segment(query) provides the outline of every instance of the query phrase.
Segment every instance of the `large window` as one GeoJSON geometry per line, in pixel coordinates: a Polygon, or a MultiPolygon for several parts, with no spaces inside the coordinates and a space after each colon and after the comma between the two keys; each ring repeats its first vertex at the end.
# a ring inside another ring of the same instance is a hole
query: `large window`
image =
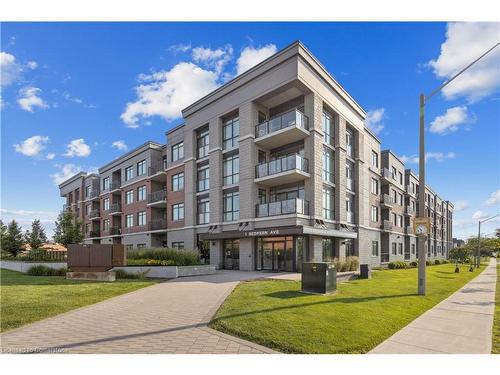
{"type": "Polygon", "coordinates": [[[379,194],[379,181],[377,179],[373,178],[371,178],[371,193],[377,195],[379,194]]]}
{"type": "Polygon", "coordinates": [[[203,165],[205,166],[198,167],[197,175],[198,183],[198,192],[200,192],[205,191],[209,189],[209,165],[203,165]]]}
{"type": "Polygon", "coordinates": [[[146,160],[143,160],[137,163],[137,176],[141,176],[146,174],[146,160]]]}
{"type": "Polygon", "coordinates": [[[334,183],[334,161],[333,150],[330,149],[326,147],[323,147],[323,180],[332,183],[334,183]]]}
{"type": "Polygon", "coordinates": [[[207,128],[205,129],[200,131],[197,136],[197,154],[198,158],[203,158],[208,156],[209,152],[209,129],[207,128]]]}
{"type": "Polygon", "coordinates": [[[378,256],[379,254],[379,245],[378,241],[372,241],[372,256],[378,256]]]}
{"type": "Polygon", "coordinates": [[[377,152],[372,150],[371,157],[371,166],[375,168],[378,168],[379,164],[379,156],[377,152]]]}
{"type": "Polygon", "coordinates": [[[334,212],[334,189],[328,186],[323,186],[322,196],[323,214],[323,218],[329,220],[333,220],[334,212]]]}
{"type": "Polygon", "coordinates": [[[371,206],[371,221],[374,222],[378,222],[379,213],[378,212],[378,207],[376,206],[371,206]]]}
{"type": "Polygon", "coordinates": [[[183,141],[172,146],[171,151],[171,156],[172,162],[183,159],[184,157],[184,148],[183,141]]]}
{"type": "Polygon", "coordinates": [[[177,204],[173,204],[172,207],[172,219],[173,221],[184,220],[184,203],[179,203],[177,204]]]}
{"type": "Polygon", "coordinates": [[[411,244],[411,254],[415,255],[416,251],[415,248],[415,244],[411,244]]]}
{"type": "Polygon", "coordinates": [[[346,147],[347,155],[351,157],[355,156],[354,155],[353,147],[354,141],[354,137],[352,131],[348,130],[346,130],[346,147]]]}
{"type": "Polygon", "coordinates": [[[224,185],[228,185],[237,184],[239,181],[239,155],[233,155],[224,158],[223,166],[224,180],[224,185]]]}
{"type": "Polygon", "coordinates": [[[175,249],[184,249],[184,242],[172,242],[171,245],[172,248],[175,249]]]}
{"type": "Polygon", "coordinates": [[[132,214],[127,214],[126,217],[126,222],[125,224],[127,228],[132,227],[134,224],[134,215],[132,214]]]}
{"type": "Polygon", "coordinates": [[[198,200],[197,209],[198,207],[198,224],[208,224],[210,219],[210,210],[209,199],[208,197],[206,198],[202,198],[198,200]]]}
{"type": "Polygon", "coordinates": [[[172,191],[179,191],[184,189],[184,172],[182,172],[172,176],[172,191]]]}
{"type": "Polygon", "coordinates": [[[325,237],[322,238],[322,243],[323,261],[332,261],[335,257],[334,244],[334,240],[333,242],[332,238],[325,237]]]}
{"type": "Polygon", "coordinates": [[[354,242],[353,239],[348,239],[346,240],[345,241],[345,250],[346,256],[355,256],[354,242]]]}
{"type": "Polygon", "coordinates": [[[240,118],[237,117],[224,121],[223,128],[223,149],[229,149],[237,146],[239,137],[239,119],[240,118]]]}
{"type": "Polygon", "coordinates": [[[142,186],[137,188],[137,201],[141,201],[146,200],[146,186],[142,186]]]}
{"type": "Polygon", "coordinates": [[[134,191],[132,190],[130,190],[126,192],[126,204],[130,204],[134,202],[134,191]]]}
{"type": "Polygon", "coordinates": [[[349,194],[348,195],[346,198],[346,206],[347,222],[352,223],[354,223],[355,210],[354,205],[355,207],[354,200],[354,196],[353,196],[349,194]]]}
{"type": "Polygon", "coordinates": [[[239,219],[239,191],[230,192],[224,193],[223,200],[224,217],[224,221],[235,221],[239,219]]]}
{"type": "Polygon", "coordinates": [[[108,211],[110,207],[110,200],[109,198],[105,198],[103,201],[103,209],[104,211],[108,211]]]}
{"type": "Polygon", "coordinates": [[[89,198],[90,194],[92,190],[92,186],[91,185],[87,185],[86,187],[85,185],[85,198],[89,198]]]}
{"type": "Polygon", "coordinates": [[[327,144],[334,146],[334,122],[333,117],[329,112],[323,111],[323,122],[324,142],[327,144]]]}
{"type": "Polygon", "coordinates": [[[131,180],[134,177],[133,172],[133,166],[130,166],[125,169],[125,181],[131,180]]]}
{"type": "Polygon", "coordinates": [[[104,219],[103,222],[103,232],[109,232],[110,228],[110,219],[104,219]]]}
{"type": "Polygon", "coordinates": [[[403,245],[402,243],[398,243],[398,253],[399,255],[403,255],[403,245]]]}
{"type": "Polygon", "coordinates": [[[146,212],[144,211],[142,211],[137,213],[137,225],[140,226],[145,226],[146,224],[146,212]]]}
{"type": "Polygon", "coordinates": [[[105,191],[109,189],[110,185],[110,179],[109,177],[105,177],[102,181],[102,185],[103,191],[105,191]]]}
{"type": "Polygon", "coordinates": [[[346,161],[345,172],[346,170],[346,188],[351,191],[354,191],[354,184],[353,180],[354,170],[354,166],[352,162],[348,161],[346,161]]]}
{"type": "Polygon", "coordinates": [[[397,245],[394,241],[392,244],[391,242],[392,249],[391,247],[392,255],[397,255],[397,249],[396,247],[397,245]]]}

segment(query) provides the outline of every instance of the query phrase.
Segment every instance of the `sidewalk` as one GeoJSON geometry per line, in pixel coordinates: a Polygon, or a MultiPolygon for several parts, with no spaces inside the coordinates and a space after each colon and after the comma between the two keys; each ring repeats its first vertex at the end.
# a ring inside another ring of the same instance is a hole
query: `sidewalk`
{"type": "Polygon", "coordinates": [[[492,342],[492,327],[494,314],[496,278],[496,260],[492,259],[486,269],[478,276],[452,295],[416,319],[407,326],[373,349],[370,354],[457,354],[490,354],[492,342]]]}

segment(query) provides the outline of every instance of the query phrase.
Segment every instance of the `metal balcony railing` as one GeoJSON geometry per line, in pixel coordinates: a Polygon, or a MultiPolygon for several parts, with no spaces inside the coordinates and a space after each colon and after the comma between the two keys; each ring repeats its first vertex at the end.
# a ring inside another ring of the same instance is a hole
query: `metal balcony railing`
{"type": "Polygon", "coordinates": [[[148,228],[150,231],[159,230],[166,230],[166,228],[167,224],[165,219],[153,219],[155,220],[151,220],[148,224],[148,228]]]}
{"type": "Polygon", "coordinates": [[[119,203],[113,203],[110,205],[109,212],[111,214],[121,212],[121,204],[119,203]]]}
{"type": "Polygon", "coordinates": [[[92,238],[96,237],[100,237],[100,231],[98,230],[93,230],[89,232],[89,237],[92,238]]]}
{"type": "Polygon", "coordinates": [[[386,204],[387,205],[393,205],[395,203],[393,197],[388,194],[383,194],[382,197],[382,203],[386,204]]]}
{"type": "Polygon", "coordinates": [[[388,220],[384,220],[382,225],[384,230],[392,230],[393,226],[392,222],[388,220]]]}
{"type": "Polygon", "coordinates": [[[264,217],[281,215],[292,214],[300,214],[309,215],[309,202],[305,200],[298,198],[273,202],[261,204],[256,204],[256,217],[264,217]]]}
{"type": "Polygon", "coordinates": [[[296,154],[297,155],[292,155],[275,160],[273,160],[267,163],[263,163],[256,166],[256,178],[259,178],[269,176],[280,173],[293,170],[299,170],[307,173],[309,172],[308,163],[308,159],[296,154]]]}
{"type": "Polygon", "coordinates": [[[411,226],[407,226],[406,229],[406,233],[409,234],[413,234],[413,227],[411,226]]]}
{"type": "Polygon", "coordinates": [[[387,168],[382,168],[381,171],[382,178],[383,177],[387,179],[393,179],[392,172],[387,168]]]}
{"type": "Polygon", "coordinates": [[[298,110],[294,108],[294,110],[287,112],[272,118],[269,120],[260,124],[256,125],[255,130],[255,134],[256,138],[258,138],[280,130],[288,127],[297,126],[306,130],[309,130],[309,121],[308,117],[298,110]]]}
{"type": "Polygon", "coordinates": [[[89,217],[90,219],[95,218],[99,218],[100,216],[100,210],[91,210],[89,214],[89,217]]]}
{"type": "Polygon", "coordinates": [[[111,227],[109,233],[110,231],[110,235],[120,235],[121,233],[121,227],[111,227]]]}
{"type": "Polygon", "coordinates": [[[148,195],[148,203],[150,203],[161,202],[166,201],[166,189],[164,189],[157,191],[153,192],[148,195]]]}
{"type": "Polygon", "coordinates": [[[148,168],[148,175],[151,176],[161,172],[163,172],[166,170],[167,166],[167,162],[165,159],[160,162],[156,163],[152,165],[148,168]]]}
{"type": "Polygon", "coordinates": [[[413,215],[415,212],[413,208],[409,206],[407,206],[406,209],[406,214],[411,215],[413,215]]]}

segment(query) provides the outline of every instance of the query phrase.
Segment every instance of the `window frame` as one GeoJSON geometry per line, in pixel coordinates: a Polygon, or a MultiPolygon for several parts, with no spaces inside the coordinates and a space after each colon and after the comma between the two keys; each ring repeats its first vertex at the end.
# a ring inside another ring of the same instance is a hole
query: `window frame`
{"type": "Polygon", "coordinates": [[[147,224],[147,218],[146,211],[140,211],[138,212],[137,213],[137,226],[146,226],[147,224]]]}
{"type": "Polygon", "coordinates": [[[239,190],[229,191],[223,194],[223,222],[230,222],[239,220],[240,203],[239,198],[239,190]],[[230,202],[231,210],[229,210],[228,206],[228,202],[230,202]],[[234,207],[237,206],[237,209],[234,207]]]}
{"type": "Polygon", "coordinates": [[[180,172],[171,176],[171,187],[173,192],[181,191],[184,190],[184,172],[180,172]]]}
{"type": "Polygon", "coordinates": [[[171,158],[172,162],[179,161],[177,160],[182,160],[184,157],[184,142],[182,141],[172,145],[171,150],[171,158]]]}
{"type": "Polygon", "coordinates": [[[147,190],[146,185],[142,185],[137,188],[137,202],[143,201],[147,199],[147,190]],[[141,195],[142,191],[144,195],[142,199],[141,200],[141,195]]]}
{"type": "Polygon", "coordinates": [[[234,154],[232,155],[228,155],[224,157],[223,162],[223,186],[232,185],[239,183],[239,165],[240,167],[239,158],[239,154],[234,154]],[[232,173],[226,175],[226,166],[230,166],[231,171],[232,173]]]}
{"type": "Polygon", "coordinates": [[[184,220],[184,214],[185,216],[184,209],[184,202],[178,202],[180,203],[173,204],[171,207],[172,222],[173,221],[180,221],[184,220]],[[181,214],[182,212],[182,216],[181,214]]]}
{"type": "Polygon", "coordinates": [[[239,124],[239,116],[234,116],[225,120],[224,121],[222,126],[223,146],[223,150],[229,149],[237,147],[239,140],[240,131],[239,124]],[[226,129],[230,129],[231,136],[226,138],[226,129]],[[235,128],[237,133],[235,136],[235,128]]]}
{"type": "Polygon", "coordinates": [[[125,181],[128,181],[133,179],[134,177],[134,166],[132,165],[125,168],[125,181]]]}
{"type": "Polygon", "coordinates": [[[128,205],[134,203],[134,191],[132,188],[131,190],[127,190],[125,193],[125,204],[128,205]],[[129,198],[131,198],[130,200],[129,202],[129,198]]]}

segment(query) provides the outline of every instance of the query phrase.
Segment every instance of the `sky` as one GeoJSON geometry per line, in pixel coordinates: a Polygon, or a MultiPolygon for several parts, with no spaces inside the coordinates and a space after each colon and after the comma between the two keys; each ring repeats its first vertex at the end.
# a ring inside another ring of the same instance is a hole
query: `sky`
{"type": "MultiPolygon", "coordinates": [[[[300,40],[368,113],[366,124],[380,137],[383,149],[390,148],[414,171],[418,171],[418,102],[420,93],[429,93],[500,40],[500,24],[488,23],[175,23],[80,23],[2,23],[0,53],[1,75],[1,217],[4,222],[15,218],[26,229],[33,218],[39,218],[50,236],[63,202],[56,185],[79,171],[92,171],[148,140],[165,143],[165,131],[181,123],[181,109],[296,40],[300,40]]],[[[453,237],[466,238],[477,233],[477,221],[500,212],[500,49],[499,47],[426,103],[426,181],[441,197],[455,203],[453,237]]],[[[482,225],[482,235],[491,235],[500,224],[499,218],[482,225]]]]}

